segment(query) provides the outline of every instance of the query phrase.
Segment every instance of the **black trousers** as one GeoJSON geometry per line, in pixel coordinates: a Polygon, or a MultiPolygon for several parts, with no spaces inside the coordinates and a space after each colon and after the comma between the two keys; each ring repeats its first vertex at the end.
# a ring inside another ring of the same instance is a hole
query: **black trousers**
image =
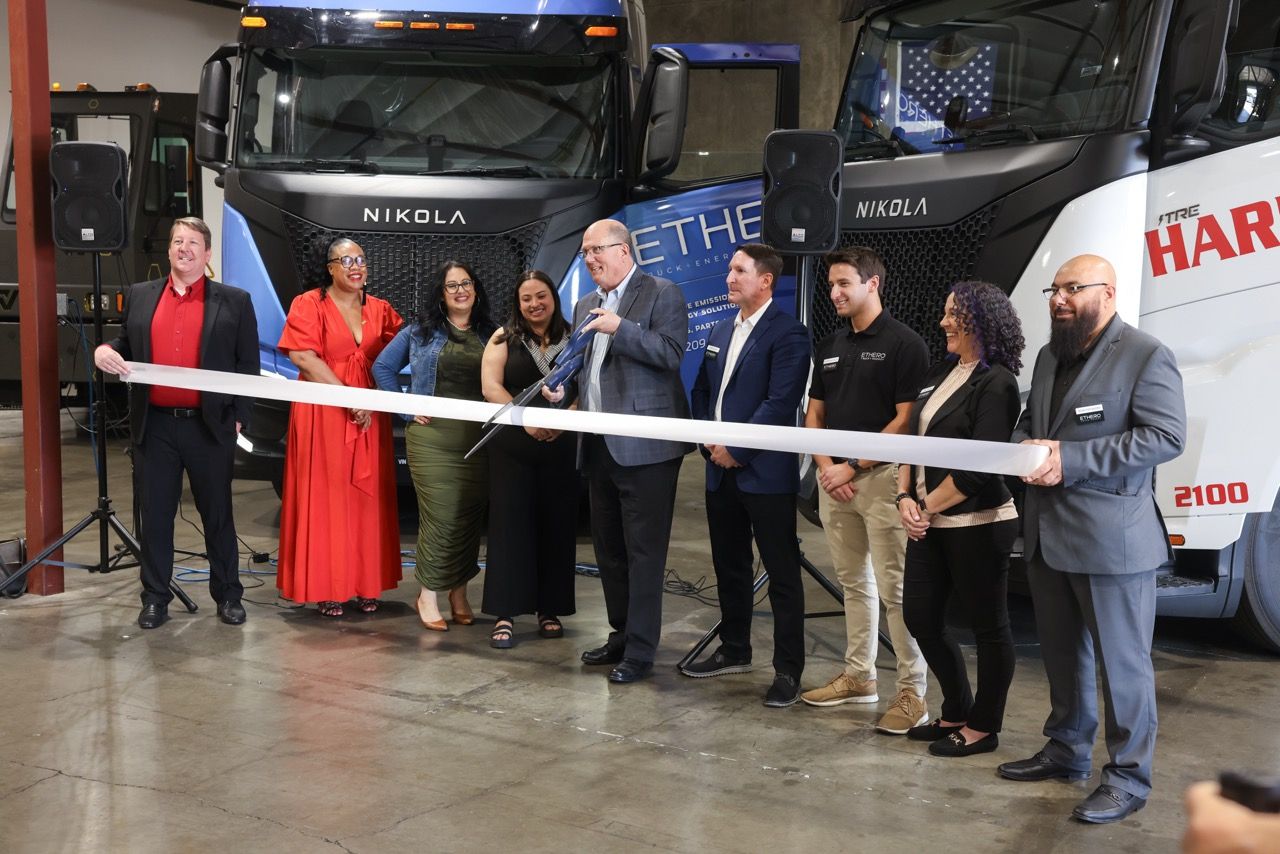
{"type": "Polygon", "coordinates": [[[489,446],[489,524],[482,610],[499,618],[534,613],[546,616],[568,616],[575,612],[576,527],[580,477],[574,464],[577,440],[575,434],[564,434],[552,443],[538,443],[524,435],[522,427],[510,427],[489,446]]]}
{"type": "Polygon", "coordinates": [[[942,719],[952,722],[966,721],[974,731],[999,733],[1015,664],[1015,656],[1009,622],[1007,594],[1009,556],[1019,526],[1016,519],[962,528],[930,528],[923,540],[907,542],[903,599],[904,619],[943,691],[942,719]],[[947,605],[954,597],[968,616],[976,641],[977,669],[977,694],[972,693],[961,648],[948,630],[946,619],[947,605]]]}
{"type": "Polygon", "coordinates": [[[768,577],[768,595],[774,619],[773,665],[775,672],[789,675],[799,681],[804,665],[804,601],[799,548],[796,533],[795,494],[753,494],[738,489],[736,471],[726,470],[719,489],[706,492],[706,508],[713,563],[716,576],[722,620],[720,636],[725,655],[737,659],[752,659],[750,631],[753,608],[753,537],[768,577]]]}
{"type": "Polygon", "coordinates": [[[139,490],[142,595],[143,604],[167,604],[174,597],[169,589],[173,571],[174,527],[181,496],[182,475],[185,470],[203,527],[210,570],[209,585],[211,598],[217,603],[239,600],[244,592],[238,576],[238,553],[232,513],[231,484],[235,443],[218,441],[199,417],[181,418],[154,408],[147,412],[144,438],[134,449],[135,489],[139,490]]]}
{"type": "Polygon", "coordinates": [[[608,618],[612,629],[607,645],[622,650],[626,658],[652,663],[660,637],[664,574],[681,458],[640,466],[621,466],[615,461],[600,436],[585,437],[593,544],[602,582],[608,618]]]}

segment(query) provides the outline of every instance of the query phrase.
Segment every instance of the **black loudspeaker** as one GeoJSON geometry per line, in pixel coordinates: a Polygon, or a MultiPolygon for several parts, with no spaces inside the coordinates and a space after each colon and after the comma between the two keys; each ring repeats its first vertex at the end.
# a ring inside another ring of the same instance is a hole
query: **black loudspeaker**
{"type": "Polygon", "coordinates": [[[822,254],[834,250],[838,246],[842,166],[844,157],[844,140],[832,131],[775,130],[766,137],[764,153],[764,191],[762,211],[762,240],[783,253],[802,255],[822,254]]]}
{"type": "Polygon", "coordinates": [[[50,170],[53,188],[53,241],[58,248],[69,251],[109,252],[124,249],[128,243],[127,204],[128,194],[128,161],[125,152],[113,142],[59,142],[51,147],[50,170]]]}

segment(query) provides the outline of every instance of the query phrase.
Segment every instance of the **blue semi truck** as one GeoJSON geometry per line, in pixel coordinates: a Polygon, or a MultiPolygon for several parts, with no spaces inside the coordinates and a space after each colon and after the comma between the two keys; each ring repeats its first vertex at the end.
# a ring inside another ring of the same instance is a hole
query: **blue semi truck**
{"type": "MultiPolygon", "coordinates": [[[[419,315],[425,281],[442,261],[455,257],[473,263],[495,307],[505,307],[519,271],[538,267],[558,281],[567,306],[593,285],[576,253],[584,227],[603,217],[621,218],[633,229],[640,266],[681,284],[689,306],[690,339],[683,373],[690,386],[708,330],[726,307],[724,277],[734,245],[760,237],[760,155],[765,135],[798,122],[799,50],[793,45],[747,44],[647,45],[642,5],[636,0],[524,0],[382,1],[377,12],[317,8],[311,0],[283,0],[243,10],[237,41],[210,56],[202,72],[195,143],[196,161],[215,172],[225,195],[222,242],[223,276],[251,293],[259,320],[262,372],[292,378],[297,369],[275,348],[292,298],[324,280],[321,250],[338,234],[354,236],[370,258],[369,292],[387,299],[408,319],[419,315]],[[744,86],[760,94],[760,108],[745,116],[724,114],[727,97],[744,86]]],[[[262,401],[241,441],[240,475],[279,478],[287,420],[286,405],[262,401]]],[[[794,306],[794,283],[779,298],[794,306]]]]}

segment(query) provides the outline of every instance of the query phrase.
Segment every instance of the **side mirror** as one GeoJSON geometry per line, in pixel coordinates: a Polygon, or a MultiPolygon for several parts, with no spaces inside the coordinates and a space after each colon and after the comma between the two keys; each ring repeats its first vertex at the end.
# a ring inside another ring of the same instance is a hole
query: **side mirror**
{"type": "Polygon", "coordinates": [[[198,97],[194,147],[195,159],[201,165],[211,169],[221,175],[227,168],[228,139],[227,128],[230,113],[231,67],[228,51],[235,46],[224,46],[208,59],[202,69],[198,97]]]}
{"type": "Polygon", "coordinates": [[[634,150],[638,153],[639,161],[636,167],[636,183],[641,185],[650,183],[672,173],[679,165],[687,112],[689,71],[687,59],[677,50],[667,47],[654,49],[643,81],[634,121],[636,140],[634,150]]]}

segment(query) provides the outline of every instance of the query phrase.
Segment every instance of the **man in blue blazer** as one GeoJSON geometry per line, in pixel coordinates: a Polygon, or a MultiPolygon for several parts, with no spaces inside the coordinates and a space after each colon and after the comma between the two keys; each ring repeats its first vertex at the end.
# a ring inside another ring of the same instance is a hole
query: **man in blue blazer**
{"type": "Polygon", "coordinates": [[[1116,272],[1105,258],[1084,254],[1065,263],[1046,292],[1052,323],[1050,340],[1037,357],[1028,402],[1011,439],[1048,446],[1051,454],[1041,468],[1025,478],[1024,548],[1043,661],[1049,682],[1051,710],[1043,730],[1048,742],[1032,758],[999,765],[1001,776],[1017,781],[1088,778],[1098,720],[1095,665],[1101,665],[1108,756],[1098,788],[1072,811],[1075,819],[1092,824],[1121,820],[1144,806],[1150,792],[1157,725],[1155,681],[1152,658],[1157,569],[1172,557],[1167,536],[1154,496],[1155,467],[1181,454],[1187,430],[1182,378],[1172,352],[1161,342],[1116,317],[1116,272]]]}
{"type": "MultiPolygon", "coordinates": [[[[774,617],[774,681],[764,697],[766,707],[787,707],[797,702],[804,657],[804,606],[795,509],[799,463],[798,455],[713,444],[700,448],[706,460],[706,510],[722,617],[720,648],[707,659],[681,668],[686,677],[709,677],[751,670],[750,626],[753,606],[753,535],[769,580],[769,598],[774,617]]],[[[772,247],[759,243],[740,245],[730,261],[727,299],[739,309],[712,329],[691,397],[693,416],[701,420],[795,426],[809,366],[809,338],[803,326],[773,302],[773,289],[782,269],[782,258],[772,247]]]]}
{"type": "MultiPolygon", "coordinates": [[[[581,660],[588,665],[615,665],[607,677],[614,683],[631,683],[650,674],[660,634],[664,572],[681,460],[693,447],[687,443],[609,435],[583,435],[580,449],[589,484],[592,536],[612,631],[604,645],[584,652],[581,660]]],[[[688,337],[688,316],[683,294],[673,282],[643,273],[636,264],[630,232],[621,221],[603,220],[592,224],[583,234],[581,256],[598,288],[575,303],[574,329],[594,313],[589,330],[593,333],[578,380],[579,406],[586,411],[688,418],[688,405],[679,372],[688,337]]]]}

